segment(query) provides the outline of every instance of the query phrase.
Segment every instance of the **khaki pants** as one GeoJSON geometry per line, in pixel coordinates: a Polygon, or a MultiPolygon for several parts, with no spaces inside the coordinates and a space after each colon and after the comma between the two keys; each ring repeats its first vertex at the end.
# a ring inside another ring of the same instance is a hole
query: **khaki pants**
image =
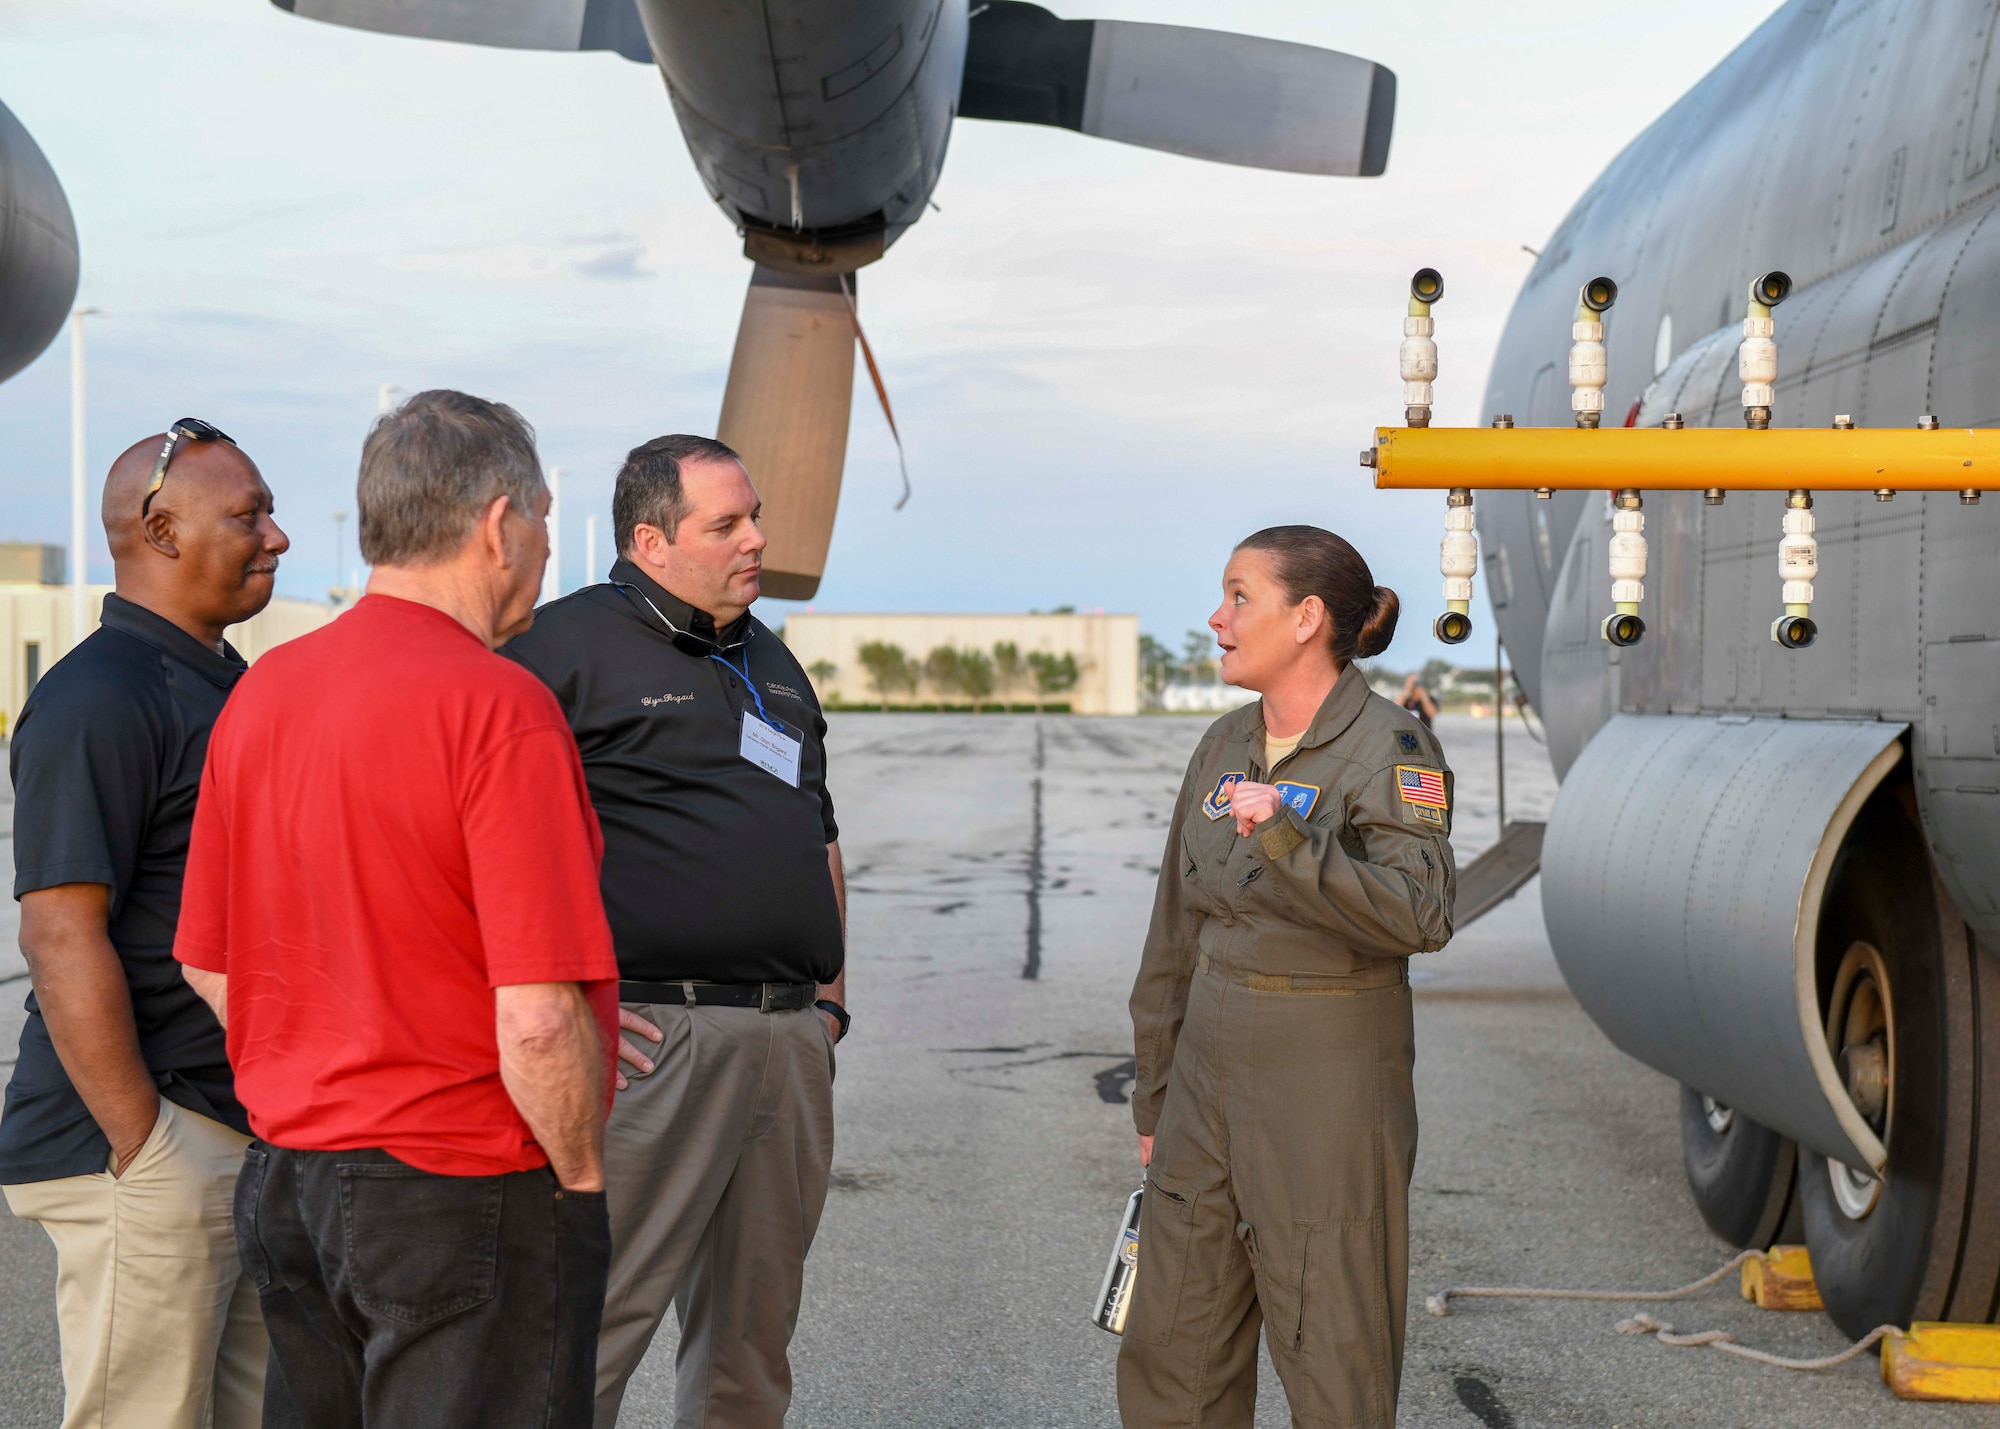
{"type": "Polygon", "coordinates": [[[1193,977],[1154,1148],[1141,1217],[1139,1271],[1118,1362],[1118,1402],[1125,1428],[1248,1429],[1252,1425],[1260,1324],[1290,1405],[1293,1425],[1325,1429],[1394,1425],[1401,1365],[1408,1276],[1408,1187],[1416,1150],[1411,1003],[1407,987],[1263,991],[1200,970],[1193,977]]]}
{"type": "Polygon", "coordinates": [[[57,1306],[65,1390],[64,1429],[256,1429],[261,1424],[268,1345],[255,1289],[240,1269],[231,1204],[248,1137],[163,1099],[154,1129],[120,1178],[104,1172],[1,1187],[14,1216],[41,1224],[58,1254],[57,1306]]]}
{"type": "Polygon", "coordinates": [[[597,1429],[615,1426],[627,1385],[671,1303],[682,1327],[676,1366],[675,1422],[684,1429],[754,1429],[782,1425],[792,1395],[787,1350],[799,1310],[805,1260],[826,1199],[833,1144],[831,1031],[817,1009],[767,1013],[753,1009],[627,1004],[666,1034],[657,1051],[640,1039],[657,1066],[646,1076],[622,1066],[632,1085],[617,1095],[606,1130],[604,1159],[613,1251],[597,1371],[597,1429]]]}

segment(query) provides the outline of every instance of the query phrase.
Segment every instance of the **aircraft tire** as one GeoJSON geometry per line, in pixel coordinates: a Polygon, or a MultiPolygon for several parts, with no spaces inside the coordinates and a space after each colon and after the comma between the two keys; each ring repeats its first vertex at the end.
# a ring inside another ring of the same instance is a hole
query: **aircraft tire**
{"type": "Polygon", "coordinates": [[[1969,999],[1954,998],[1954,986],[1973,974],[1962,953],[1952,958],[1935,882],[1905,787],[1884,790],[1864,809],[1835,863],[1819,925],[1820,1000],[1829,1013],[1829,1046],[1840,1057],[1849,1009],[1864,1008],[1878,993],[1863,987],[1886,978],[1889,1082],[1879,1113],[1867,1117],[1888,1146],[1888,1167],[1877,1182],[1815,1152],[1801,1150],[1798,1178],[1804,1231],[1821,1297],[1836,1325],[1857,1339],[1879,1325],[1943,1318],[1964,1240],[1976,1073],[1969,999]]]}
{"type": "Polygon", "coordinates": [[[1722,1239],[1735,1247],[1765,1249],[1774,1243],[1793,1208],[1797,1151],[1793,1141],[1683,1085],[1681,1092],[1681,1119],[1685,1170],[1691,1193],[1706,1223],[1722,1239]]]}

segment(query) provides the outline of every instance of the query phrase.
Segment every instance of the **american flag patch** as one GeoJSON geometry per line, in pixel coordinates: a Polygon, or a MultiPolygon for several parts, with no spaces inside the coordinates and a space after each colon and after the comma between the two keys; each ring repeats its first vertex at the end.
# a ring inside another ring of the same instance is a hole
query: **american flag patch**
{"type": "Polygon", "coordinates": [[[1434,769],[1412,766],[1396,766],[1400,797],[1405,803],[1442,810],[1449,809],[1442,773],[1434,769]]]}

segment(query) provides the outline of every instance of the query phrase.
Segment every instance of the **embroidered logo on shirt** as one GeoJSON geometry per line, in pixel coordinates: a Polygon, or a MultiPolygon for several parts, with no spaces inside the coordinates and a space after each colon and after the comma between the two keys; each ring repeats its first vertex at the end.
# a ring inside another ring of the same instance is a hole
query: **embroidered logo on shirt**
{"type": "Polygon", "coordinates": [[[1419,766],[1400,766],[1396,767],[1398,793],[1408,812],[1418,821],[1441,828],[1445,826],[1449,805],[1442,773],[1437,770],[1419,766]]]}
{"type": "Polygon", "coordinates": [[[1279,792],[1284,803],[1302,818],[1309,816],[1321,792],[1319,786],[1289,781],[1277,781],[1274,786],[1279,792]]]}
{"type": "Polygon", "coordinates": [[[1213,791],[1203,800],[1202,811],[1212,820],[1218,820],[1229,815],[1234,788],[1245,776],[1242,771],[1225,773],[1218,781],[1213,791]]]}
{"type": "Polygon", "coordinates": [[[662,705],[691,702],[695,696],[691,693],[668,693],[656,696],[642,697],[641,705],[650,708],[662,705]]]}
{"type": "Polygon", "coordinates": [[[1396,770],[1400,796],[1405,803],[1443,810],[1449,808],[1442,773],[1436,770],[1417,766],[1399,766],[1396,770]]]}
{"type": "Polygon", "coordinates": [[[1413,731],[1399,731],[1398,737],[1400,745],[1405,752],[1416,752],[1419,747],[1419,741],[1413,731]]]}

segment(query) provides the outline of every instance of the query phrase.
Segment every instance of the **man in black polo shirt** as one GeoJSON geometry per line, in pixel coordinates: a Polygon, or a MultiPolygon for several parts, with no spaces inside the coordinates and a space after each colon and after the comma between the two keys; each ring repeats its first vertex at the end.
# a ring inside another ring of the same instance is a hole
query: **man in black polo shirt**
{"type": "Polygon", "coordinates": [[[215,428],[184,418],[173,432],[137,442],[110,469],[102,510],[117,576],[98,629],[49,670],[25,704],[13,741],[15,889],[33,990],[0,1125],[0,1185],[15,1216],[41,1223],[58,1250],[57,1305],[65,1386],[64,1429],[252,1429],[260,1423],[268,1346],[254,1285],[240,1268],[230,1209],[248,1132],[215,1016],[186,983],[172,954],[188,840],[210,731],[244,665],[223,632],[266,606],[286,538],[272,519],[272,497],[255,465],[215,428]]]}
{"type": "Polygon", "coordinates": [[[675,1417],[690,1429],[745,1429],[782,1424],[792,1390],[786,1351],[798,1314],[804,1262],[825,1201],[832,1149],[833,1045],[844,1032],[844,895],[836,824],[826,786],[825,723],[803,669],[748,608],[758,595],[762,548],[758,498],[736,453],[708,438],[668,435],[633,450],[617,477],[613,515],[618,558],[609,580],[541,608],[532,629],[502,649],[549,684],[573,726],[605,840],[602,887],[620,969],[624,1027],[660,1044],[643,1051],[628,1040],[604,1148],[614,1256],[599,1347],[597,1429],[615,1425],[624,1391],[670,1304],[681,1318],[675,1417]]]}

